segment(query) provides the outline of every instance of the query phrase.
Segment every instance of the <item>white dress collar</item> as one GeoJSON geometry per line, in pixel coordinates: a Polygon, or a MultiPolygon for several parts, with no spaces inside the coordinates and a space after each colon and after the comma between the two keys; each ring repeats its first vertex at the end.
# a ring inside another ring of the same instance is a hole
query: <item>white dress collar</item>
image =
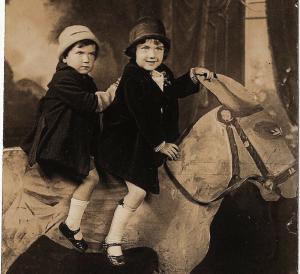
{"type": "Polygon", "coordinates": [[[156,83],[163,92],[164,84],[164,75],[161,73],[155,70],[152,70],[150,74],[152,78],[156,83]]]}

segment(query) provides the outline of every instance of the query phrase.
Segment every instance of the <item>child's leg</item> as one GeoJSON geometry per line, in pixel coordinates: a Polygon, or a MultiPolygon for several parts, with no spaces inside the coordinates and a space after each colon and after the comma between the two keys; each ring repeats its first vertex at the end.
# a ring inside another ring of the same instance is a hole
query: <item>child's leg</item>
{"type": "MultiPolygon", "coordinates": [[[[88,204],[91,197],[92,193],[98,182],[98,179],[96,179],[95,174],[95,170],[92,170],[89,175],[77,188],[74,192],[72,197],[68,214],[66,221],[65,219],[65,224],[67,225],[70,230],[74,231],[79,229],[80,227],[82,217],[88,204]]],[[[82,239],[82,234],[80,230],[78,233],[74,235],[74,237],[77,241],[82,239]]]]}
{"type": "Polygon", "coordinates": [[[89,174],[84,180],[76,189],[73,194],[73,198],[76,199],[84,201],[89,201],[91,197],[92,193],[98,182],[99,181],[97,173],[95,169],[92,169],[89,174]]]}
{"type": "MultiPolygon", "coordinates": [[[[129,182],[126,182],[128,189],[128,193],[123,200],[123,204],[118,205],[115,211],[109,232],[105,240],[106,243],[121,243],[124,231],[127,225],[130,218],[143,201],[146,195],[145,190],[129,182]]],[[[108,248],[107,252],[111,255],[118,256],[122,255],[122,251],[120,246],[113,246],[108,248]]]]}

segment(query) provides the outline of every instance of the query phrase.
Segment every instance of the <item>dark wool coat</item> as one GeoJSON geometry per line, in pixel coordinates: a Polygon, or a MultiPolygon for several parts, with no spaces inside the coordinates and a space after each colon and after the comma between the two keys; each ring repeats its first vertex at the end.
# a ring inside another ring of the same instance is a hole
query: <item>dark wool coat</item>
{"type": "Polygon", "coordinates": [[[88,175],[90,168],[90,159],[93,141],[97,130],[99,130],[99,114],[96,113],[98,102],[96,95],[97,88],[93,80],[90,76],[81,74],[74,69],[60,62],[52,79],[48,85],[48,90],[46,94],[40,101],[37,120],[32,132],[28,135],[21,147],[28,154],[29,160],[29,164],[32,165],[36,162],[40,165],[43,171],[48,175],[58,174],[66,176],[79,182],[88,175]]]}
{"type": "Polygon", "coordinates": [[[135,184],[144,189],[153,193],[159,193],[158,173],[157,169],[162,163],[163,158],[161,153],[155,153],[153,149],[164,141],[169,142],[175,142],[179,135],[178,126],[178,98],[187,96],[199,90],[198,84],[193,83],[188,73],[175,80],[172,73],[165,65],[161,65],[157,70],[163,73],[165,77],[165,81],[164,91],[154,82],[149,72],[139,67],[133,60],[125,68],[113,102],[105,111],[103,117],[103,130],[101,138],[98,141],[96,159],[96,166],[101,170],[103,169],[116,176],[135,184]]]}

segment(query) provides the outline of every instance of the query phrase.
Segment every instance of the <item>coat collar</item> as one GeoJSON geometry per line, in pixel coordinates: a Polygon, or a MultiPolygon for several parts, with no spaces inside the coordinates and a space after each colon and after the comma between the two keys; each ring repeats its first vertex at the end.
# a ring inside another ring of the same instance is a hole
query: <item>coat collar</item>
{"type": "Polygon", "coordinates": [[[61,61],[59,61],[56,67],[56,72],[61,71],[65,71],[63,70],[70,71],[71,71],[75,73],[79,76],[83,78],[84,79],[92,79],[92,77],[90,75],[86,74],[80,74],[77,70],[72,67],[69,66],[65,63],[61,61]]]}
{"type": "MultiPolygon", "coordinates": [[[[138,66],[134,60],[131,60],[125,67],[123,73],[123,77],[125,78],[132,77],[138,80],[143,79],[147,81],[147,82],[150,81],[154,83],[155,83],[152,78],[151,76],[151,72],[144,69],[138,66]]],[[[170,80],[170,71],[168,67],[166,65],[162,64],[155,70],[164,74],[166,84],[168,85],[171,83],[170,80]]]]}
{"type": "MultiPolygon", "coordinates": [[[[140,76],[142,75],[147,77],[148,78],[150,77],[151,79],[150,71],[148,71],[138,66],[136,62],[133,60],[132,60],[125,66],[124,71],[124,76],[130,75],[134,75],[136,74],[140,76]]],[[[163,64],[161,64],[156,70],[156,71],[161,72],[166,71],[168,70],[166,66],[163,64]]]]}
{"type": "Polygon", "coordinates": [[[65,70],[70,69],[68,70],[73,70],[77,71],[75,69],[69,66],[65,63],[61,61],[59,61],[56,67],[56,71],[65,70]]]}
{"type": "Polygon", "coordinates": [[[123,72],[122,79],[125,81],[129,78],[135,79],[138,83],[139,82],[143,81],[146,86],[151,87],[151,90],[156,91],[156,93],[161,95],[163,94],[167,94],[163,91],[166,86],[172,85],[171,84],[172,80],[172,75],[169,69],[166,65],[162,64],[156,69],[156,71],[161,72],[164,76],[163,90],[161,88],[158,83],[156,83],[153,79],[151,75],[151,72],[144,69],[138,66],[135,61],[131,60],[125,67],[123,72]]]}

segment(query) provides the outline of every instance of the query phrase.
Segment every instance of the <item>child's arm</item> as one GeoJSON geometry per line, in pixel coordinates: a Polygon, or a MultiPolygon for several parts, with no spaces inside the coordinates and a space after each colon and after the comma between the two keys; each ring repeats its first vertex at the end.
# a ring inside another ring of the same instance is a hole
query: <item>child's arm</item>
{"type": "Polygon", "coordinates": [[[52,80],[49,86],[49,91],[51,95],[58,98],[67,105],[71,108],[77,111],[82,112],[96,112],[97,107],[98,105],[98,101],[97,96],[93,93],[82,90],[81,84],[80,80],[70,72],[67,73],[63,71],[61,73],[57,73],[52,80]]]}
{"type": "Polygon", "coordinates": [[[212,79],[214,74],[208,70],[204,68],[198,67],[194,67],[196,68],[192,68],[189,72],[178,78],[174,80],[174,82],[172,86],[173,91],[172,92],[173,96],[175,96],[178,98],[182,98],[190,95],[195,93],[199,91],[199,82],[196,75],[202,75],[206,77],[204,78],[208,80],[212,79]]]}
{"type": "Polygon", "coordinates": [[[155,96],[151,92],[147,92],[145,88],[141,83],[130,78],[125,84],[125,101],[128,108],[130,112],[133,116],[140,132],[144,137],[149,144],[153,149],[153,150],[163,143],[165,139],[161,117],[161,111],[160,106],[155,100],[155,96]]]}
{"type": "Polygon", "coordinates": [[[166,143],[165,141],[163,128],[162,124],[160,104],[156,100],[155,96],[150,90],[150,93],[145,92],[145,89],[140,82],[129,80],[125,86],[125,99],[129,110],[135,119],[140,132],[155,152],[159,152],[165,154],[171,160],[177,160],[179,156],[179,149],[177,145],[172,143],[166,143]]]}
{"type": "Polygon", "coordinates": [[[112,102],[114,100],[116,91],[119,84],[120,79],[119,78],[116,82],[111,85],[110,86],[106,91],[98,91],[95,93],[98,99],[98,103],[97,112],[101,112],[105,110],[112,102]]]}

